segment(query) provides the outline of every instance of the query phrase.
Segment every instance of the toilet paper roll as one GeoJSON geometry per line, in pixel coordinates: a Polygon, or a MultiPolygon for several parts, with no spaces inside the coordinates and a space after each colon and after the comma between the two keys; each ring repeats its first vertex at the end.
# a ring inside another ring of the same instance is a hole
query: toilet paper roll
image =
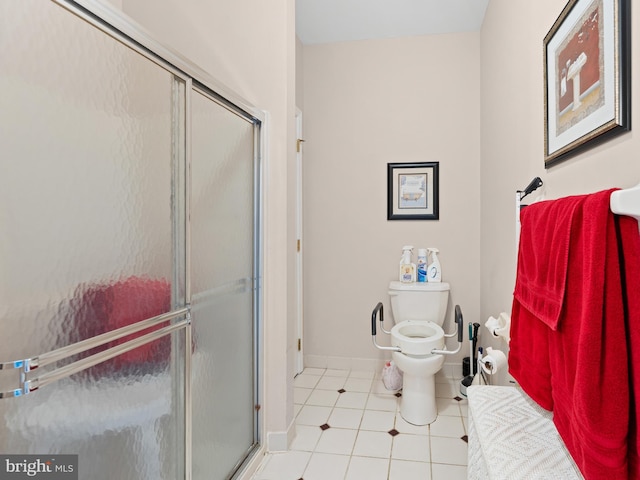
{"type": "Polygon", "coordinates": [[[499,350],[495,350],[490,347],[486,349],[486,355],[482,357],[481,363],[483,372],[490,376],[490,384],[500,386],[508,385],[507,378],[507,359],[505,354],[499,350]]]}
{"type": "Polygon", "coordinates": [[[498,350],[488,347],[486,350],[487,354],[482,357],[482,368],[485,373],[489,375],[495,375],[499,373],[504,371],[507,367],[507,357],[502,351],[498,350]]]}
{"type": "Polygon", "coordinates": [[[485,326],[490,332],[494,336],[504,338],[508,343],[510,340],[510,315],[503,311],[498,318],[491,317],[485,322],[485,326]]]}

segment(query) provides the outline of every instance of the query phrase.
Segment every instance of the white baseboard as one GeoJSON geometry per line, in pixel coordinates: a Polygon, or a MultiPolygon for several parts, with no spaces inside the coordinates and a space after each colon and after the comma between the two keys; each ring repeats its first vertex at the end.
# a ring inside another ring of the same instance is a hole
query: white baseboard
{"type": "Polygon", "coordinates": [[[385,360],[368,358],[357,358],[333,356],[313,355],[304,355],[304,368],[319,368],[345,370],[368,371],[376,371],[381,370],[384,364],[385,360]]]}
{"type": "Polygon", "coordinates": [[[462,365],[457,362],[454,363],[445,363],[442,370],[443,374],[448,378],[455,379],[463,379],[462,370],[462,365]]]}
{"type": "Polygon", "coordinates": [[[276,452],[284,452],[288,450],[296,435],[295,425],[295,421],[292,421],[286,431],[274,432],[268,432],[267,437],[267,450],[269,453],[276,452]]]}

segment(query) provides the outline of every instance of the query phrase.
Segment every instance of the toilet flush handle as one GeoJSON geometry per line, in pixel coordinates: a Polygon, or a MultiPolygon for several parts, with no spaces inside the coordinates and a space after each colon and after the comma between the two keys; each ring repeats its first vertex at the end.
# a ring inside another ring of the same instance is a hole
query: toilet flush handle
{"type": "Polygon", "coordinates": [[[379,313],[380,322],[382,330],[386,333],[390,333],[383,329],[383,304],[379,301],[372,313],[371,320],[372,340],[375,347],[382,350],[386,350],[400,352],[401,350],[399,347],[395,346],[388,347],[379,345],[376,341],[376,319],[379,313]]]}
{"type": "MultiPolygon", "coordinates": [[[[447,350],[432,349],[431,354],[438,354],[451,355],[455,354],[459,352],[462,346],[463,336],[463,317],[460,306],[456,304],[455,309],[455,319],[457,335],[458,347],[454,350],[451,351],[447,350]]],[[[450,337],[455,335],[455,333],[446,336],[450,337]]]]}

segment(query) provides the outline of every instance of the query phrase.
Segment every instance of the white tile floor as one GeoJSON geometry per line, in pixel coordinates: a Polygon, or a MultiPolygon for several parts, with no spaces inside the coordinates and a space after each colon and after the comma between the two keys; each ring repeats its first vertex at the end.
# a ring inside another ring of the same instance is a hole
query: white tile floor
{"type": "Polygon", "coordinates": [[[294,397],[297,434],[289,452],[268,454],[252,480],[454,480],[467,478],[467,445],[466,441],[467,399],[459,400],[459,379],[447,378],[440,372],[436,377],[436,392],[439,413],[436,421],[429,426],[414,426],[403,420],[399,412],[400,399],[385,388],[376,372],[308,368],[294,380],[294,397]]]}

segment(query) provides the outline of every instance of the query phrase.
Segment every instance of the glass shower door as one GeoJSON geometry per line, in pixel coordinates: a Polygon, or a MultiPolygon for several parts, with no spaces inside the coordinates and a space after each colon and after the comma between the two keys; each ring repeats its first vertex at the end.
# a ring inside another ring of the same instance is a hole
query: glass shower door
{"type": "Polygon", "coordinates": [[[51,1],[25,0],[0,3],[0,224],[0,362],[5,362],[0,376],[0,454],[78,454],[79,479],[151,480],[184,478],[184,372],[186,315],[184,292],[184,262],[177,249],[184,235],[175,227],[185,205],[171,183],[179,161],[171,146],[176,137],[172,117],[181,81],[169,71],[51,1]]]}
{"type": "Polygon", "coordinates": [[[229,478],[255,447],[257,440],[256,381],[254,367],[256,356],[256,321],[255,266],[256,214],[254,206],[256,195],[254,124],[201,91],[194,90],[191,95],[191,227],[192,317],[194,350],[192,362],[193,422],[193,480],[221,480],[229,478]]]}
{"type": "Polygon", "coordinates": [[[190,65],[178,57],[162,58],[167,51],[116,16],[98,17],[71,1],[20,0],[0,3],[0,315],[0,454],[78,455],[79,479],[129,480],[230,479],[258,447],[259,203],[259,141],[261,121],[204,87],[208,80],[189,77],[190,65]]]}

